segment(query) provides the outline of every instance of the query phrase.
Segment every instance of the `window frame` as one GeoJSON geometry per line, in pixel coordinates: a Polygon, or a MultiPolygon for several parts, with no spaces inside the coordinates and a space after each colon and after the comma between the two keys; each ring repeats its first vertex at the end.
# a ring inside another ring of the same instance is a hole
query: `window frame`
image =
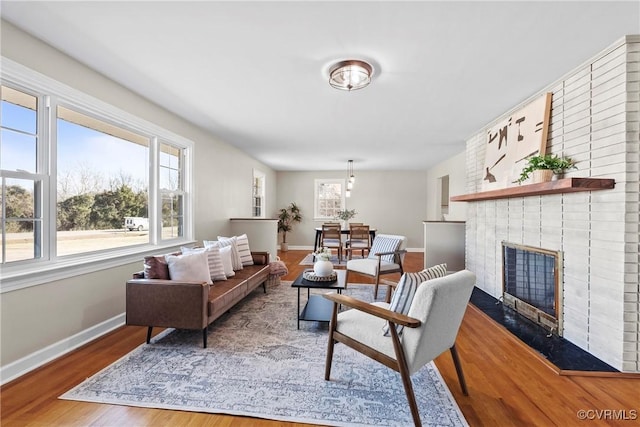
{"type": "MultiPolygon", "coordinates": [[[[50,255],[50,247],[47,243],[49,238],[45,234],[51,224],[48,212],[51,201],[49,190],[51,183],[46,157],[50,151],[47,142],[50,135],[50,98],[20,82],[5,83],[5,78],[0,78],[0,85],[10,88],[36,98],[36,155],[34,172],[15,170],[6,170],[0,169],[0,191],[4,192],[5,188],[4,183],[5,179],[14,179],[34,182],[34,189],[39,182],[42,195],[40,210],[40,220],[41,234],[37,237],[34,233],[34,252],[39,245],[40,256],[27,259],[12,261],[11,265],[23,266],[28,267],[49,259],[50,255]]],[[[34,225],[38,214],[34,197],[34,225]]],[[[1,248],[3,255],[1,259],[4,260],[6,255],[4,241],[1,248]]],[[[0,262],[4,277],[7,264],[0,262]]],[[[0,232],[4,233],[4,221],[0,232]]],[[[0,283],[0,291],[2,288],[2,283],[0,283]]],[[[0,208],[4,208],[4,204],[0,208]]]]}
{"type": "Polygon", "coordinates": [[[319,197],[319,189],[320,185],[325,184],[341,184],[341,205],[340,209],[345,209],[346,203],[346,180],[334,178],[330,179],[318,178],[314,180],[314,220],[319,221],[335,220],[335,217],[332,217],[320,215],[319,208],[320,208],[319,197]]]}
{"type": "Polygon", "coordinates": [[[251,204],[251,218],[266,218],[266,174],[258,169],[253,169],[252,181],[251,204]],[[258,207],[255,200],[260,200],[260,214],[256,216],[256,210],[258,207]],[[256,186],[256,182],[258,179],[261,183],[261,186],[256,186]],[[256,187],[260,188],[259,189],[259,194],[256,194],[256,187]]]}
{"type": "MultiPolygon", "coordinates": [[[[3,56],[3,71],[0,84],[37,96],[39,102],[38,107],[38,149],[43,150],[38,155],[38,176],[42,174],[43,210],[43,242],[41,258],[2,264],[2,281],[0,288],[1,293],[136,262],[144,255],[150,255],[164,249],[171,249],[194,242],[194,208],[193,164],[195,144],[189,140],[157,125],[35,71],[3,56]],[[184,164],[182,187],[184,213],[183,236],[162,241],[157,226],[148,243],[96,251],[87,254],[69,255],[58,257],[56,253],[57,178],[57,150],[56,105],[64,106],[150,138],[149,157],[149,221],[156,225],[161,220],[158,216],[161,205],[158,177],[159,163],[159,140],[182,149],[184,164]]],[[[15,175],[10,170],[1,176],[15,175]]]]}

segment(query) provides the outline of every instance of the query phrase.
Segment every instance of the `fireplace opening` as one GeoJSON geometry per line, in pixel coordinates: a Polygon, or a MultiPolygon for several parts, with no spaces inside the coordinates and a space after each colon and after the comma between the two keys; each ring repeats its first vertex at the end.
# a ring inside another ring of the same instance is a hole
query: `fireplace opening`
{"type": "Polygon", "coordinates": [[[562,336],[562,252],[528,246],[502,242],[503,252],[503,303],[557,335],[562,336]]]}

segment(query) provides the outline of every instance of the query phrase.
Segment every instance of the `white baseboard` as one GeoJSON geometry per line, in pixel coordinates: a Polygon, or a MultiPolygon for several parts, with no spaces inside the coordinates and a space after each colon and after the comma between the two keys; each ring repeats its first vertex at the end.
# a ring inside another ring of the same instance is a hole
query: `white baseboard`
{"type": "Polygon", "coordinates": [[[125,312],[101,323],[84,330],[70,337],[66,338],[4,366],[0,367],[0,385],[3,385],[41,366],[66,354],[95,339],[124,325],[126,320],[125,312]]]}

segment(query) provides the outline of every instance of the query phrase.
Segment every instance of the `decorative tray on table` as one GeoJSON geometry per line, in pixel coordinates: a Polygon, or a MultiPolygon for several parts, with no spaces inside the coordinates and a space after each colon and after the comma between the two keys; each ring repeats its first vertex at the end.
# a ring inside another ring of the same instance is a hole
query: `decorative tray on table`
{"type": "Polygon", "coordinates": [[[326,276],[316,276],[313,270],[305,270],[303,273],[303,277],[305,280],[318,282],[323,281],[333,281],[337,280],[337,274],[334,270],[330,275],[326,276]]]}

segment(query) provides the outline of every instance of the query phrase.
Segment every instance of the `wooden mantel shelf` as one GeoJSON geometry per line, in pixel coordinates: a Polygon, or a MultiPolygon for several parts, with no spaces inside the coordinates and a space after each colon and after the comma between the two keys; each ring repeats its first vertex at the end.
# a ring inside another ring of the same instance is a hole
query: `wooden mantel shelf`
{"type": "Polygon", "coordinates": [[[585,178],[566,178],[553,181],[512,187],[476,193],[454,196],[449,199],[452,201],[465,201],[469,202],[496,199],[564,193],[610,189],[614,188],[615,184],[615,179],[585,178]]]}

